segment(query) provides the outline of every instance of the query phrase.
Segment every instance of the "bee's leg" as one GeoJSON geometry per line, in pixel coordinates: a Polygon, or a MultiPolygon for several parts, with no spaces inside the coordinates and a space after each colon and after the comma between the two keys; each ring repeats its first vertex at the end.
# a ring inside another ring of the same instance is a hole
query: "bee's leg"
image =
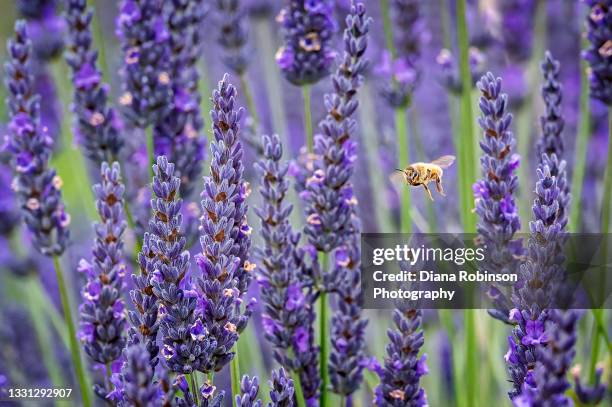
{"type": "Polygon", "coordinates": [[[445,195],[442,184],[441,178],[437,177],[435,181],[437,190],[442,196],[446,196],[445,195]]]}
{"type": "Polygon", "coordinates": [[[424,183],[422,184],[424,188],[427,192],[429,196],[429,197],[433,202],[434,200],[431,193],[430,189],[428,187],[427,183],[424,183]]]}

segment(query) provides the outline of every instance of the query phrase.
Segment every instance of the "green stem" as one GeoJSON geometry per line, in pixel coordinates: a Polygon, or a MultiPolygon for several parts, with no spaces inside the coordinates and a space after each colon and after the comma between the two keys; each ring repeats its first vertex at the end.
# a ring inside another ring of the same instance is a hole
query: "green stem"
{"type": "Polygon", "coordinates": [[[152,181],[154,174],[152,166],[155,164],[154,138],[153,135],[153,126],[148,126],[145,130],[146,143],[148,162],[149,182],[153,182],[152,181]]]}
{"type": "Polygon", "coordinates": [[[34,292],[34,297],[41,301],[41,311],[45,313],[47,318],[50,320],[51,324],[60,338],[66,349],[70,348],[70,343],[64,319],[50,299],[41,283],[40,276],[37,279],[33,280],[29,288],[34,292]]]}
{"type": "MultiPolygon", "coordinates": [[[[328,393],[329,383],[328,360],[329,356],[328,335],[329,326],[328,321],[328,314],[327,293],[322,289],[319,299],[319,335],[320,357],[321,392],[320,393],[320,407],[327,407],[329,402],[329,395],[328,393]]],[[[324,252],[319,252],[319,261],[321,269],[324,273],[327,270],[328,254],[324,252]]]]}
{"type": "Polygon", "coordinates": [[[240,384],[241,378],[240,374],[238,348],[236,343],[233,348],[234,353],[235,353],[233,358],[230,363],[231,388],[232,390],[232,405],[234,402],[235,397],[240,395],[240,384]]]}
{"type": "Polygon", "coordinates": [[[580,88],[580,105],[578,131],[575,150],[574,167],[571,184],[572,195],[569,225],[569,230],[574,233],[579,232],[580,226],[580,216],[581,212],[579,206],[581,201],[583,181],[585,172],[587,147],[590,136],[590,113],[589,84],[586,61],[581,61],[580,88]]]}
{"type": "Polygon", "coordinates": [[[297,372],[292,371],[291,374],[294,384],[294,388],[297,404],[298,407],[306,407],[306,404],[303,392],[300,376],[297,372]]]}
{"type": "Polygon", "coordinates": [[[198,405],[198,385],[197,387],[195,380],[196,374],[197,373],[193,372],[189,374],[188,374],[191,391],[193,395],[194,399],[196,405],[198,405]]]}
{"type": "MultiPolygon", "coordinates": [[[[410,159],[408,138],[407,131],[407,120],[406,109],[400,108],[395,110],[395,127],[396,129],[398,162],[400,167],[406,166],[410,164],[410,159]]],[[[410,234],[412,229],[411,212],[411,206],[410,187],[406,186],[401,188],[400,207],[400,233],[410,234]]]]}
{"type": "Polygon", "coordinates": [[[28,276],[25,280],[25,290],[23,290],[27,305],[33,325],[37,342],[40,349],[43,363],[51,381],[55,387],[64,387],[65,383],[63,376],[59,369],[60,365],[56,359],[54,349],[48,345],[49,331],[44,316],[44,304],[41,304],[42,298],[37,297],[35,287],[37,283],[37,276],[28,276]]]}
{"type": "MultiPolygon", "coordinates": [[[[461,113],[460,120],[462,140],[459,143],[460,149],[464,151],[460,156],[464,161],[463,163],[459,162],[457,165],[462,167],[462,173],[464,177],[464,185],[471,186],[476,180],[477,175],[476,170],[476,143],[474,137],[474,119],[473,115],[471,91],[472,87],[472,80],[469,63],[469,49],[468,34],[466,20],[466,0],[458,0],[457,5],[457,31],[459,50],[459,67],[462,84],[461,103],[461,113]]],[[[475,231],[476,218],[470,209],[472,206],[471,188],[462,188],[460,191],[464,214],[464,229],[465,233],[470,233],[475,231]]]]}
{"type": "Polygon", "coordinates": [[[312,154],[314,145],[312,120],[311,99],[311,89],[310,85],[304,85],[302,88],[303,95],[304,111],[304,122],[305,126],[306,138],[307,151],[312,154]]]}
{"type": "Polygon", "coordinates": [[[248,110],[254,122],[254,126],[256,130],[259,128],[259,118],[256,107],[254,101],[250,86],[245,74],[239,75],[241,86],[246,102],[248,110]]]}
{"type": "Polygon", "coordinates": [[[65,323],[68,329],[72,362],[74,366],[75,372],[79,385],[82,401],[84,407],[90,407],[91,405],[89,390],[87,383],[88,382],[81,358],[79,344],[77,339],[76,332],[71,310],[68,293],[59,258],[58,256],[54,256],[53,261],[64,314],[65,323]]]}
{"type": "Polygon", "coordinates": [[[391,60],[395,60],[396,56],[396,51],[393,40],[393,29],[390,14],[389,0],[380,0],[380,7],[382,16],[384,33],[385,37],[385,45],[391,56],[391,60]]]}

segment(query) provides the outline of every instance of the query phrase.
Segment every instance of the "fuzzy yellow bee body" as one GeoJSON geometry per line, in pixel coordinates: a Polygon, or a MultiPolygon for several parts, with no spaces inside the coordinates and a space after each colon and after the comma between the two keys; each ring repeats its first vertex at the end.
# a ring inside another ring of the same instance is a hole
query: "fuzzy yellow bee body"
{"type": "Polygon", "coordinates": [[[442,184],[443,169],[448,168],[454,162],[455,157],[451,155],[445,155],[429,163],[419,162],[410,165],[403,169],[396,170],[402,173],[405,183],[412,186],[423,186],[432,201],[433,201],[433,197],[431,191],[427,185],[431,182],[435,182],[437,191],[443,196],[445,196],[442,184]]]}

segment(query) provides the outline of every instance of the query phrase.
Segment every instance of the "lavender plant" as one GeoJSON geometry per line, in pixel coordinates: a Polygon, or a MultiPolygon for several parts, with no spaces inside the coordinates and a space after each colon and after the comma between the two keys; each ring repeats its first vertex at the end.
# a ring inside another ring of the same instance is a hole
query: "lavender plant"
{"type": "Polygon", "coordinates": [[[583,53],[583,58],[589,63],[590,69],[589,73],[590,91],[591,97],[598,99],[608,106],[612,105],[612,82],[610,71],[612,68],[612,30],[610,27],[612,23],[612,1],[608,0],[585,0],[585,2],[590,8],[590,12],[587,19],[587,38],[589,42],[589,46],[583,53]]]}
{"type": "Polygon", "coordinates": [[[421,311],[408,308],[405,303],[398,303],[393,315],[393,319],[396,329],[388,329],[389,343],[386,348],[386,357],[384,365],[378,374],[382,383],[375,388],[375,402],[377,406],[396,406],[423,407],[428,405],[425,390],[419,386],[420,378],[428,372],[425,355],[418,356],[420,349],[424,343],[424,335],[420,327],[422,318],[421,311]]]}
{"type": "Polygon", "coordinates": [[[182,221],[181,209],[182,200],[178,198],[180,181],[174,174],[174,165],[164,156],[160,156],[153,168],[154,175],[152,187],[155,197],[151,202],[152,214],[149,224],[149,247],[155,263],[149,281],[152,292],[163,311],[159,323],[160,338],[163,344],[162,354],[166,365],[173,372],[189,374],[198,369],[205,360],[212,344],[205,338],[205,332],[196,310],[198,297],[189,274],[190,253],[185,249],[186,240],[181,231],[182,221]]]}
{"type": "Polygon", "coordinates": [[[120,127],[117,116],[113,108],[109,106],[108,99],[109,87],[102,82],[102,76],[97,67],[98,53],[92,46],[91,22],[93,18],[93,12],[87,8],[87,0],[66,0],[65,18],[68,25],[68,37],[66,59],[72,71],[72,82],[74,86],[74,92],[72,110],[75,115],[74,131],[78,140],[84,147],[85,153],[90,160],[99,166],[103,161],[110,162],[118,158],[124,144],[124,140],[119,133],[120,127]]]}
{"type": "Polygon", "coordinates": [[[202,47],[200,35],[201,25],[206,13],[206,8],[202,0],[173,0],[165,4],[165,16],[169,37],[168,42],[170,50],[169,75],[173,100],[171,112],[156,121],[153,135],[156,155],[166,155],[174,163],[181,182],[181,196],[188,197],[192,192],[196,181],[200,176],[205,155],[205,140],[203,136],[204,121],[200,111],[201,96],[198,89],[199,75],[197,65],[202,47]]]}
{"type": "Polygon", "coordinates": [[[510,0],[499,3],[501,20],[500,33],[500,39],[509,57],[516,62],[523,62],[529,59],[532,51],[533,37],[533,26],[535,11],[535,2],[532,0],[510,0]]]}
{"type": "Polygon", "coordinates": [[[216,0],[215,4],[220,30],[217,41],[224,51],[223,62],[231,71],[239,75],[244,74],[248,66],[249,60],[246,48],[248,37],[248,33],[247,20],[245,15],[247,11],[240,0],[216,0]]]}
{"type": "MultiPolygon", "coordinates": [[[[522,254],[520,242],[514,239],[514,235],[520,228],[520,222],[514,198],[518,184],[515,172],[519,164],[519,156],[513,153],[515,146],[515,140],[510,128],[513,116],[507,112],[507,95],[501,92],[502,78],[496,78],[489,72],[481,78],[477,85],[482,95],[479,102],[481,113],[479,124],[485,137],[480,143],[483,154],[480,160],[482,177],[473,187],[475,199],[476,213],[479,219],[477,227],[478,243],[487,247],[487,269],[502,273],[515,273],[519,264],[518,256],[522,254]]],[[[511,305],[505,288],[492,286],[489,292],[495,308],[488,312],[495,318],[507,322],[511,305]]]]}
{"type": "MultiPolygon", "coordinates": [[[[454,57],[448,49],[442,49],[436,57],[436,61],[440,68],[441,72],[441,82],[449,92],[456,95],[460,95],[462,91],[462,81],[459,76],[458,65],[454,57]]],[[[475,85],[483,73],[482,68],[484,63],[485,57],[477,48],[471,47],[469,50],[469,56],[470,72],[472,80],[472,84],[475,85]]]]}
{"type": "Polygon", "coordinates": [[[170,36],[165,23],[162,8],[162,3],[158,0],[123,0],[117,22],[117,33],[120,39],[124,59],[121,71],[124,92],[119,100],[124,109],[125,115],[134,126],[141,128],[145,128],[155,122],[157,118],[166,116],[170,111],[172,99],[170,71],[170,51],[169,42],[170,36]]]}
{"type": "MultiPolygon", "coordinates": [[[[124,285],[125,266],[123,262],[123,234],[126,228],[123,212],[123,196],[125,188],[121,180],[119,163],[114,162],[111,168],[106,162],[101,165],[101,182],[93,187],[97,200],[96,205],[101,222],[94,224],[95,235],[91,263],[83,258],[79,264],[79,271],[85,273],[87,281],[81,293],[83,301],[80,307],[80,337],[87,355],[95,362],[104,365],[109,369],[111,364],[119,359],[126,343],[125,332],[125,306],[122,296],[124,285]]],[[[100,389],[99,394],[106,394],[100,389]]]]}
{"type": "Polygon", "coordinates": [[[282,28],[285,44],[278,51],[276,57],[277,62],[285,78],[294,85],[301,86],[315,83],[329,74],[335,55],[331,45],[331,41],[335,30],[333,16],[332,18],[333,8],[329,0],[314,1],[302,0],[288,0],[288,4],[283,9],[277,18],[282,28]]]}
{"type": "Polygon", "coordinates": [[[268,407],[294,407],[294,383],[287,375],[284,369],[281,366],[277,371],[273,371],[271,379],[269,382],[271,403],[268,403],[268,407]]]}
{"type": "Polygon", "coordinates": [[[252,377],[252,378],[247,375],[243,375],[241,382],[240,387],[241,394],[235,396],[235,403],[236,407],[261,407],[262,403],[257,397],[259,390],[259,384],[257,376],[252,377]]]}
{"type": "Polygon", "coordinates": [[[530,235],[527,252],[527,261],[520,266],[519,283],[515,286],[512,298],[516,308],[511,311],[510,318],[516,325],[509,340],[510,348],[506,357],[514,387],[510,394],[511,398],[521,400],[528,399],[546,406],[545,402],[562,404],[569,402],[563,397],[564,389],[568,387],[565,376],[573,357],[573,346],[575,339],[575,324],[578,317],[574,312],[563,312],[551,309],[557,304],[562,304],[564,294],[564,265],[565,257],[563,250],[566,239],[567,214],[570,198],[565,169],[565,161],[561,161],[562,147],[560,136],[563,120],[553,113],[558,108],[561,96],[561,89],[557,79],[559,64],[548,53],[542,65],[542,71],[546,80],[541,92],[546,105],[546,115],[541,119],[543,137],[540,145],[556,146],[550,154],[545,148],[538,166],[538,181],[535,188],[536,198],[533,207],[534,220],[530,224],[530,235]],[[558,138],[556,142],[550,138],[558,138]]]}
{"type": "MultiPolygon", "coordinates": [[[[426,31],[422,14],[422,0],[392,0],[391,5],[393,28],[390,21],[386,23],[386,41],[387,49],[383,54],[383,60],[377,69],[379,73],[392,80],[382,88],[382,95],[390,106],[396,109],[407,107],[410,103],[410,99],[421,75],[418,63],[421,56],[421,48],[425,39],[426,31]]],[[[382,12],[388,13],[387,9],[382,12]]]]}
{"type": "Polygon", "coordinates": [[[358,107],[356,95],[363,81],[363,75],[368,66],[368,62],[364,57],[371,20],[367,17],[364,3],[357,3],[352,9],[346,20],[347,26],[343,36],[345,53],[332,80],[334,92],[325,96],[326,116],[320,124],[321,133],[316,135],[314,151],[317,156],[315,161],[312,176],[306,181],[306,190],[300,194],[306,203],[307,224],[304,231],[310,243],[320,252],[330,252],[344,243],[352,228],[353,207],[356,203],[350,178],[353,174],[356,157],[356,144],[354,140],[356,129],[356,122],[353,117],[358,107]]]}
{"type": "Polygon", "coordinates": [[[303,383],[296,383],[297,390],[296,398],[317,399],[320,382],[317,366],[319,349],[315,344],[313,325],[315,318],[313,306],[316,296],[308,286],[308,275],[303,269],[303,264],[297,245],[301,236],[293,231],[289,219],[293,207],[286,202],[289,185],[287,178],[288,165],[281,162],[283,150],[279,136],[263,136],[264,156],[256,165],[261,178],[259,191],[263,199],[262,208],[255,208],[255,212],[261,220],[261,234],[264,246],[255,248],[261,265],[258,269],[258,281],[264,309],[264,321],[265,337],[273,346],[275,359],[290,371],[298,372],[298,377],[305,379],[303,383]]]}
{"type": "Polygon", "coordinates": [[[6,85],[9,91],[7,102],[10,118],[6,149],[11,153],[11,163],[15,176],[12,186],[18,198],[24,221],[34,238],[33,243],[37,250],[46,256],[58,256],[64,253],[69,237],[70,216],[66,213],[61,195],[62,180],[49,165],[53,145],[53,141],[40,125],[40,102],[32,87],[32,77],[30,69],[32,47],[26,32],[26,24],[22,21],[18,21],[15,26],[15,37],[8,42],[9,61],[5,64],[6,76],[6,85]]]}
{"type": "Polygon", "coordinates": [[[201,242],[202,252],[195,257],[202,274],[198,281],[201,304],[202,321],[210,339],[216,341],[216,345],[210,352],[210,361],[200,369],[205,372],[218,371],[232,359],[235,353],[232,349],[238,338],[239,334],[246,326],[252,310],[252,301],[242,310],[242,298],[248,289],[254,265],[248,261],[248,253],[250,246],[250,228],[246,222],[246,199],[250,190],[243,177],[242,148],[239,123],[243,110],[235,105],[236,91],[226,74],[214,92],[212,100],[214,108],[211,112],[214,140],[211,144],[212,159],[210,169],[210,176],[205,178],[204,190],[202,194],[201,242]]]}

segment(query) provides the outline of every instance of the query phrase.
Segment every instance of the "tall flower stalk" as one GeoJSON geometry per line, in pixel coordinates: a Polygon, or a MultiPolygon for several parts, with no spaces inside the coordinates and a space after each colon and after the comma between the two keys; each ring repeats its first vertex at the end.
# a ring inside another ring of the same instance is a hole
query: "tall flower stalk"
{"type": "Polygon", "coordinates": [[[108,99],[109,86],[102,82],[102,75],[97,66],[98,52],[92,48],[93,39],[91,29],[91,23],[93,19],[93,11],[87,8],[87,0],[66,0],[66,20],[68,24],[68,38],[66,60],[72,71],[72,80],[74,87],[74,98],[72,109],[75,115],[74,130],[77,136],[77,140],[84,146],[86,156],[98,167],[104,161],[110,163],[117,159],[124,143],[119,131],[115,109],[109,106],[108,99]]]}
{"type": "Polygon", "coordinates": [[[123,93],[119,99],[125,116],[134,127],[145,130],[149,165],[154,165],[154,144],[152,126],[158,118],[165,117],[171,110],[173,98],[170,73],[171,65],[169,41],[170,35],[166,26],[163,13],[163,3],[157,0],[122,0],[120,12],[117,22],[117,31],[120,41],[124,59],[121,71],[123,93]]]}
{"type": "Polygon", "coordinates": [[[169,61],[168,71],[173,99],[172,107],[170,113],[157,119],[153,132],[155,156],[166,155],[174,165],[181,182],[180,196],[189,197],[201,174],[205,156],[204,120],[200,111],[201,97],[197,85],[200,80],[197,65],[202,48],[202,41],[200,37],[201,23],[205,16],[206,10],[202,0],[173,0],[165,3],[165,18],[168,31],[169,61]]]}
{"type": "Polygon", "coordinates": [[[5,66],[7,88],[9,92],[7,103],[9,114],[9,136],[7,140],[7,149],[11,154],[11,163],[14,173],[13,188],[19,200],[24,221],[33,238],[34,247],[44,255],[53,258],[65,320],[68,330],[72,361],[79,384],[83,404],[87,407],[91,404],[85,371],[83,366],[68,294],[59,259],[68,245],[70,217],[65,211],[61,194],[62,180],[49,165],[53,143],[51,138],[40,124],[40,106],[39,97],[34,91],[31,70],[31,60],[32,46],[26,32],[26,23],[19,20],[15,25],[14,37],[8,41],[9,59],[5,66]]]}
{"type": "Polygon", "coordinates": [[[313,152],[314,142],[311,107],[311,86],[329,75],[335,56],[331,43],[335,29],[333,15],[333,6],[330,0],[313,1],[303,0],[287,0],[288,4],[283,9],[277,18],[283,32],[285,43],[278,51],[276,55],[277,63],[284,77],[291,83],[302,88],[304,103],[305,140],[308,153],[313,152]]]}
{"type": "Polygon", "coordinates": [[[279,136],[263,137],[264,158],[256,165],[261,177],[261,186],[259,191],[263,199],[262,207],[254,209],[261,222],[261,234],[264,243],[256,252],[261,264],[258,270],[258,281],[264,308],[263,319],[266,339],[274,346],[274,359],[293,373],[297,403],[301,407],[306,405],[305,400],[313,400],[318,397],[320,384],[318,366],[319,349],[316,345],[312,326],[315,320],[315,315],[313,307],[316,297],[312,291],[312,287],[308,288],[307,273],[303,269],[305,262],[301,258],[303,254],[297,246],[300,236],[292,230],[289,220],[293,207],[285,201],[289,187],[287,177],[288,165],[281,162],[283,151],[279,136]]]}
{"type": "Polygon", "coordinates": [[[248,259],[251,229],[246,222],[247,205],[245,201],[250,191],[243,177],[242,150],[239,122],[244,110],[236,106],[236,90],[226,74],[213,95],[213,110],[211,111],[214,139],[211,143],[211,157],[210,176],[205,178],[202,204],[201,233],[200,242],[203,251],[195,257],[202,274],[198,281],[201,304],[200,308],[203,325],[208,334],[208,338],[215,341],[217,345],[210,351],[210,361],[200,369],[205,373],[218,371],[230,362],[233,394],[238,394],[239,377],[237,349],[235,345],[239,335],[245,328],[252,311],[253,302],[249,302],[243,309],[243,297],[248,289],[254,265],[248,259]]]}
{"type": "MultiPolygon", "coordinates": [[[[120,358],[126,344],[125,331],[125,306],[122,296],[124,285],[125,266],[123,262],[123,236],[126,226],[123,211],[123,196],[125,188],[122,183],[119,164],[115,162],[111,168],[106,162],[101,165],[101,182],[93,187],[97,200],[96,206],[101,221],[94,225],[95,237],[91,262],[84,259],[79,263],[79,271],[86,273],[87,281],[81,293],[83,302],[80,308],[80,338],[87,354],[92,360],[104,366],[107,373],[106,379],[110,380],[111,365],[120,358]]],[[[97,388],[96,393],[105,398],[109,390],[105,384],[104,388],[97,388]]]]}
{"type": "Polygon", "coordinates": [[[326,117],[320,124],[321,133],[316,135],[314,149],[316,157],[312,174],[306,181],[306,189],[300,194],[306,203],[307,223],[304,230],[309,242],[321,255],[320,265],[322,269],[321,288],[319,300],[320,342],[321,349],[320,366],[322,385],[320,404],[325,407],[328,401],[329,373],[328,365],[329,351],[328,343],[327,294],[335,285],[337,276],[327,270],[327,255],[348,242],[349,237],[353,231],[356,200],[353,193],[351,178],[353,174],[357,148],[354,140],[356,128],[356,121],[354,115],[358,106],[356,95],[363,81],[363,76],[369,62],[364,57],[371,20],[366,14],[365,7],[361,2],[353,5],[346,21],[347,26],[344,32],[344,55],[332,79],[334,92],[325,96],[326,117]]]}

